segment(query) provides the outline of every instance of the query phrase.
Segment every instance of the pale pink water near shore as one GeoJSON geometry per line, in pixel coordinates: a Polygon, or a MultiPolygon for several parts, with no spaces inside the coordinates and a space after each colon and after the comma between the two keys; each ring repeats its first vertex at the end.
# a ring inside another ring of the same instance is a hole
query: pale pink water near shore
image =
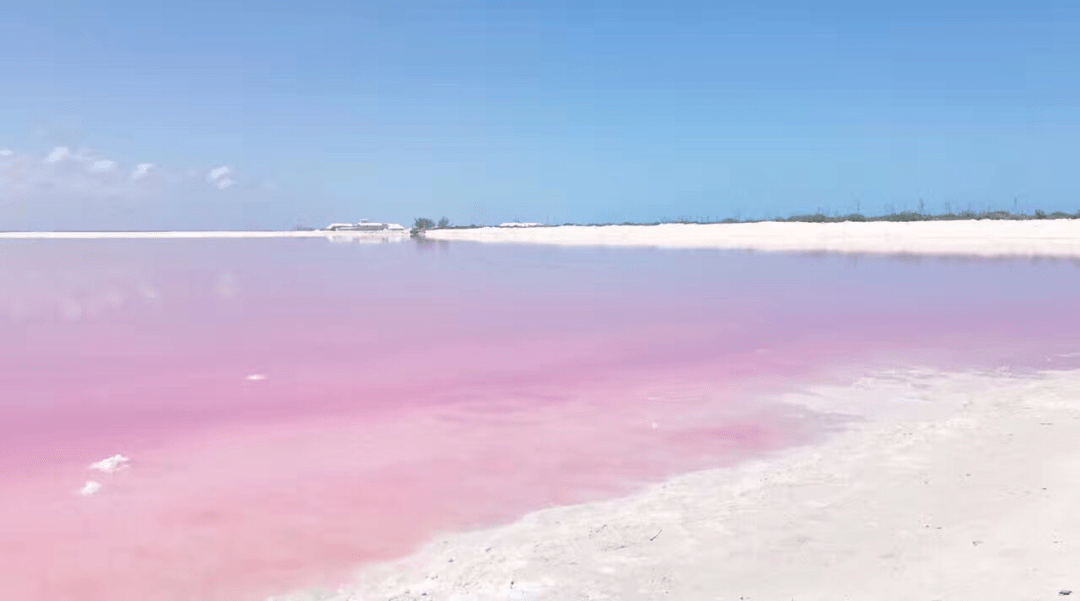
{"type": "Polygon", "coordinates": [[[614,496],[678,473],[723,465],[825,437],[844,420],[770,402],[769,394],[872,367],[914,364],[1034,367],[1059,366],[1079,345],[1080,269],[1072,262],[921,260],[686,251],[533,248],[432,244],[338,245],[319,240],[282,241],[6,242],[0,249],[0,598],[53,601],[258,599],[297,587],[331,582],[362,562],[401,556],[439,533],[499,524],[546,506],[614,496]],[[129,467],[111,474],[87,466],[118,452],[131,458],[129,467]],[[76,494],[89,479],[103,485],[93,496],[76,494]]]}

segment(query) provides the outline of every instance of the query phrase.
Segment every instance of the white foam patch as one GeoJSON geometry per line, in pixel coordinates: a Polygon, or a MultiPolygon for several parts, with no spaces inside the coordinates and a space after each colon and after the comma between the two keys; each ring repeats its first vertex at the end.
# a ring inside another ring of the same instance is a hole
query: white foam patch
{"type": "Polygon", "coordinates": [[[117,454],[90,465],[90,469],[96,470],[107,473],[113,473],[127,468],[131,459],[120,454],[117,454]]]}
{"type": "Polygon", "coordinates": [[[78,492],[79,495],[84,496],[89,496],[93,495],[97,493],[101,490],[103,486],[101,483],[94,481],[87,481],[84,485],[78,492]]]}

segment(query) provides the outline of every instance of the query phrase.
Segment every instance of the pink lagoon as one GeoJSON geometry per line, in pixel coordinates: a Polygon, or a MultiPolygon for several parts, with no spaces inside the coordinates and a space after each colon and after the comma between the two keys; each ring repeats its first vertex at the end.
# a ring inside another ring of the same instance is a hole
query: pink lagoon
{"type": "Polygon", "coordinates": [[[437,537],[507,524],[540,509],[622,497],[681,474],[737,465],[826,440],[849,427],[854,416],[778,402],[781,395],[813,384],[844,384],[875,369],[913,367],[1023,371],[1076,367],[1080,342],[1080,265],[1076,261],[751,253],[730,251],[535,247],[404,241],[377,245],[310,240],[0,241],[0,598],[30,601],[256,600],[345,581],[358,568],[407,556],[437,537]]]}

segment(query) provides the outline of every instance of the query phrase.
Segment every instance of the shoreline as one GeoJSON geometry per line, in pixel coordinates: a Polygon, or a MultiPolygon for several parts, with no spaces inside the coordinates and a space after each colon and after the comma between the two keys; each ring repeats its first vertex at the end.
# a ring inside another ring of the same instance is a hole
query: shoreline
{"type": "Polygon", "coordinates": [[[429,240],[458,241],[499,244],[528,244],[605,247],[641,247],[665,249],[715,249],[784,252],[809,252],[820,251],[837,253],[999,256],[1080,258],[1080,220],[1071,219],[1052,220],[1007,221],[987,220],[960,221],[807,223],[803,222],[767,222],[720,224],[678,224],[527,227],[506,228],[494,227],[427,230],[423,235],[429,240]]]}
{"type": "MultiPolygon", "coordinates": [[[[673,249],[701,249],[801,253],[828,253],[862,255],[946,256],[993,258],[1080,258],[1080,219],[1015,220],[967,220],[901,222],[883,221],[815,223],[811,222],[764,222],[696,224],[614,225],[567,225],[563,226],[454,228],[425,230],[420,237],[426,241],[498,244],[524,244],[575,247],[611,247],[673,249]]],[[[295,231],[106,231],[0,232],[0,240],[70,240],[245,239],[323,238],[331,241],[362,240],[406,240],[411,236],[408,230],[366,232],[354,231],[299,230],[295,231]]]]}
{"type": "Polygon", "coordinates": [[[275,238],[365,238],[408,237],[409,231],[345,231],[323,230],[300,230],[296,231],[95,231],[21,232],[0,232],[0,240],[82,240],[105,239],[233,239],[254,238],[258,239],[275,238]]]}
{"type": "Polygon", "coordinates": [[[815,386],[780,396],[782,401],[816,410],[856,416],[857,423],[819,444],[797,448],[731,467],[681,475],[625,498],[540,510],[502,527],[438,537],[408,558],[360,567],[353,581],[336,590],[311,590],[270,598],[276,601],[442,600],[654,599],[664,595],[686,600],[795,599],[799,601],[837,599],[1056,598],[1061,590],[1080,590],[1080,516],[1073,511],[1080,497],[1080,369],[1042,371],[1031,375],[978,371],[947,372],[911,369],[874,372],[848,385],[815,386]]]}

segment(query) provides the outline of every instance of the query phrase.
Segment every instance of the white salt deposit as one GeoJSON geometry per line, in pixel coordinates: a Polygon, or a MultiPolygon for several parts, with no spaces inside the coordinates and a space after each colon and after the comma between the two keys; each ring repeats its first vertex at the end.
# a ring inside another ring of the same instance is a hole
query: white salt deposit
{"type": "Polygon", "coordinates": [[[113,473],[127,468],[131,459],[120,454],[117,454],[113,456],[94,463],[90,465],[90,469],[96,470],[107,473],[113,473]]]}
{"type": "Polygon", "coordinates": [[[986,220],[919,222],[853,222],[831,223],[777,222],[725,224],[682,224],[538,227],[496,227],[432,230],[425,233],[428,239],[500,243],[519,243],[573,246],[609,246],[671,248],[701,248],[801,252],[885,253],[941,255],[1080,257],[1080,219],[1008,221],[986,220]]]}

